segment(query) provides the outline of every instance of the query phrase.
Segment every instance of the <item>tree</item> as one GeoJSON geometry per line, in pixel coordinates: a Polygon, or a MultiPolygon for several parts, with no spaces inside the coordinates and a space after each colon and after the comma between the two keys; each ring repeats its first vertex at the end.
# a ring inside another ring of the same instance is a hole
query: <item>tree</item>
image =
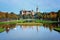
{"type": "Polygon", "coordinates": [[[10,19],[18,19],[18,16],[14,13],[12,12],[8,15],[10,15],[10,19]]]}
{"type": "Polygon", "coordinates": [[[59,9],[57,13],[58,23],[60,20],[60,10],[59,9]]]}
{"type": "Polygon", "coordinates": [[[6,20],[8,20],[8,12],[4,15],[6,16],[6,20]]]}
{"type": "Polygon", "coordinates": [[[42,14],[43,13],[38,12],[34,15],[36,19],[39,19],[43,17],[42,14]]]}

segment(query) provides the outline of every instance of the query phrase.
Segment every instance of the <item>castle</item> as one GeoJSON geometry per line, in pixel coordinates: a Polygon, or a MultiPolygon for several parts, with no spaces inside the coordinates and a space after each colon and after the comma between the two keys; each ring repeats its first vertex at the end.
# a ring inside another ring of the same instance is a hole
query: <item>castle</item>
{"type": "Polygon", "coordinates": [[[28,15],[29,14],[34,15],[34,11],[32,10],[33,11],[21,10],[20,13],[22,15],[28,15]]]}
{"type": "MultiPolygon", "coordinates": [[[[28,15],[29,14],[34,15],[36,13],[32,10],[27,11],[29,10],[21,10],[20,13],[22,15],[28,15]]],[[[38,12],[38,6],[36,9],[36,12],[38,12]]]]}

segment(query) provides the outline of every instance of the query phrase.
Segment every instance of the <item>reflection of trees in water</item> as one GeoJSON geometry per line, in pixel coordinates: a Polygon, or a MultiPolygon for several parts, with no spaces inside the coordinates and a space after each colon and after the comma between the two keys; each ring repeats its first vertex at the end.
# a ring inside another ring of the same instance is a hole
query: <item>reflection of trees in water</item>
{"type": "MultiPolygon", "coordinates": [[[[40,26],[43,26],[41,25],[34,25],[36,26],[32,25],[20,25],[20,28],[24,29],[22,30],[29,28],[34,29],[35,27],[38,33],[40,26]]],[[[8,33],[10,29],[12,29],[16,27],[16,24],[8,24],[6,25],[5,23],[4,25],[0,25],[1,28],[4,28],[7,33],[8,33]]],[[[58,24],[43,24],[44,29],[45,28],[49,28],[50,32],[51,31],[56,27],[59,25],[58,24]]]]}
{"type": "Polygon", "coordinates": [[[57,24],[44,24],[42,25],[46,28],[50,28],[49,29],[51,32],[56,26],[57,28],[57,24]]]}
{"type": "Polygon", "coordinates": [[[9,30],[15,28],[16,24],[3,24],[5,25],[0,25],[0,27],[5,29],[8,34],[9,30]]]}
{"type": "MultiPolygon", "coordinates": [[[[55,27],[59,29],[60,27],[60,23],[57,23],[57,27],[55,27]]],[[[55,31],[59,33],[60,33],[60,30],[53,29],[55,30],[53,31],[55,31]]]]}
{"type": "Polygon", "coordinates": [[[43,26],[43,27],[48,29],[52,32],[53,29],[54,31],[54,28],[58,27],[58,24],[54,23],[55,24],[49,24],[37,25],[33,26],[35,25],[20,25],[20,28],[24,29],[22,30],[29,28],[35,29],[33,28],[36,27],[37,32],[38,32],[40,28],[38,27],[42,26],[43,26]]]}
{"type": "Polygon", "coordinates": [[[58,25],[56,26],[60,27],[60,22],[56,24],[58,25]]]}
{"type": "MultiPolygon", "coordinates": [[[[23,29],[32,28],[32,30],[35,26],[36,28],[37,32],[38,31],[40,26],[43,26],[41,25],[34,25],[36,26],[32,25],[21,25],[19,26],[23,29]]],[[[51,31],[56,27],[57,27],[57,24],[43,24],[44,29],[45,28],[49,28],[50,32],[51,31]]]]}

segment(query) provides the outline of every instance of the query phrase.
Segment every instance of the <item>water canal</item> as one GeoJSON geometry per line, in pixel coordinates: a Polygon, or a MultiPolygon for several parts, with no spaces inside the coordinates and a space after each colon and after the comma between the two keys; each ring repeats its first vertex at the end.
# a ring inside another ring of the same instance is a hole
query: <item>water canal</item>
{"type": "Polygon", "coordinates": [[[0,31],[0,40],[60,40],[60,32],[54,30],[55,26],[56,27],[58,26],[55,24],[49,24],[37,25],[21,25],[11,24],[9,25],[0,25],[0,29],[1,27],[3,31],[0,31]]]}

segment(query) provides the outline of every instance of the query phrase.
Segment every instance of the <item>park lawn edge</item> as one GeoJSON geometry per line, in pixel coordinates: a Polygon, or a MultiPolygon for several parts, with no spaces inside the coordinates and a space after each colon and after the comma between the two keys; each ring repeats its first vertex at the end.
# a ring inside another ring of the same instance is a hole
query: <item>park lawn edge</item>
{"type": "MultiPolygon", "coordinates": [[[[34,22],[24,22],[24,20],[19,20],[17,21],[16,19],[15,21],[7,22],[0,22],[0,26],[2,24],[11,24],[22,23],[32,23],[34,22]]],[[[46,24],[57,23],[57,21],[50,21],[40,20],[36,20],[34,23],[41,23],[45,24],[46,22],[46,24]]]]}

